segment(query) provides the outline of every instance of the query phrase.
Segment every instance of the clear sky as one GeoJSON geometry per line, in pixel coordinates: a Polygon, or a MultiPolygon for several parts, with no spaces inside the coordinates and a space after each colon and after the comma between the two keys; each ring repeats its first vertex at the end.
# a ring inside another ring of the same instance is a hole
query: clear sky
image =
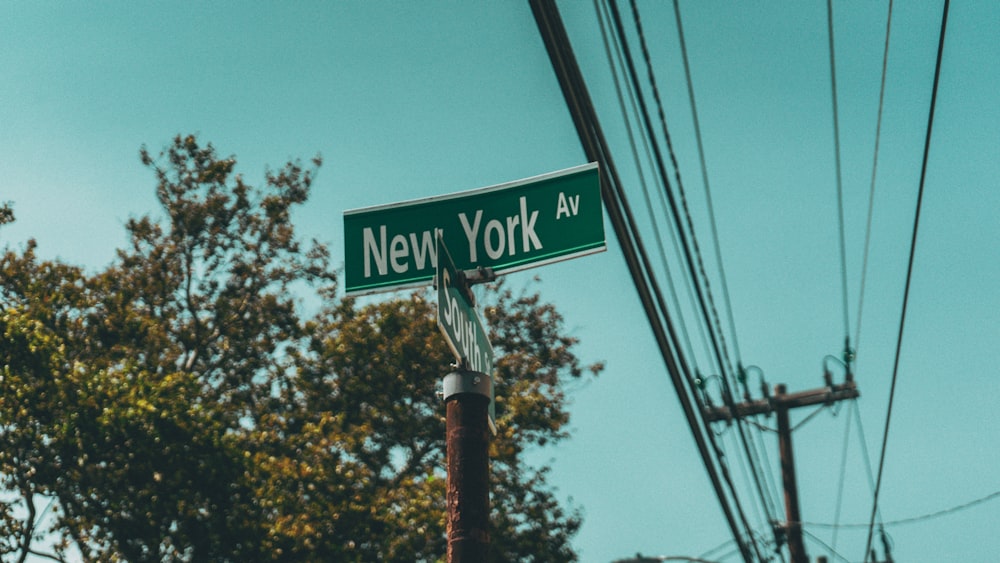
{"type": "MultiPolygon", "coordinates": [[[[0,201],[13,201],[18,222],[0,230],[0,245],[21,246],[35,236],[42,255],[97,269],[112,261],[128,218],[155,210],[154,179],[137,158],[141,144],[156,151],[177,134],[194,133],[239,160],[238,170],[253,182],[291,158],[325,157],[312,200],[297,216],[303,232],[341,252],[343,210],[482,187],[584,164],[583,154],[527,2],[300,2],[289,3],[2,3],[0,12],[0,201]]],[[[681,2],[711,190],[741,359],[794,391],[820,387],[823,358],[842,351],[845,332],[837,222],[836,174],[825,2],[681,2]]],[[[1000,41],[1000,4],[970,1],[952,5],[880,506],[886,523],[958,506],[1000,490],[1000,379],[996,372],[1000,324],[1000,188],[1000,41]]],[[[536,455],[553,463],[552,482],[586,517],[575,543],[584,562],[604,562],[633,555],[682,555],[736,561],[722,517],[609,227],[608,252],[512,275],[516,286],[540,277],[537,288],[560,308],[585,360],[608,362],[601,377],[572,391],[572,439],[536,455]]],[[[877,463],[888,399],[941,17],[938,2],[898,2],[894,9],[861,336],[855,339],[887,11],[886,2],[844,1],[834,5],[850,329],[857,348],[858,407],[873,465],[877,463]]],[[[842,452],[847,451],[840,524],[868,524],[872,496],[852,404],[818,413],[793,434],[809,555],[861,561],[866,529],[841,528],[833,539],[836,515],[842,452]]],[[[716,295],[721,293],[672,8],[666,1],[638,3],[693,217],[716,295]]],[[[1000,500],[933,519],[889,525],[896,561],[995,561],[1000,555],[1000,500]]],[[[562,2],[563,17],[648,245],[655,245],[592,3],[562,2]]],[[[769,536],[746,479],[732,430],[718,429],[753,526],[769,536]]],[[[774,432],[762,431],[772,482],[780,488],[774,432]]],[[[711,371],[692,321],[695,360],[711,371]]],[[[813,411],[793,412],[793,425],[813,411]]]]}

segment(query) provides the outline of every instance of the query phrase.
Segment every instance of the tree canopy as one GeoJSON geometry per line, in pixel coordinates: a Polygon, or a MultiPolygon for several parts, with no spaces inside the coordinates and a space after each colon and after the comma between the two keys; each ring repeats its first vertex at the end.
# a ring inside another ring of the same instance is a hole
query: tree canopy
{"type": "MultiPolygon", "coordinates": [[[[77,552],[87,561],[440,561],[445,553],[444,405],[435,391],[451,360],[423,291],[392,300],[362,302],[339,296],[331,251],[321,243],[302,243],[293,224],[294,208],[306,202],[321,160],[291,161],[253,187],[235,172],[237,162],[191,136],[178,136],[159,154],[141,149],[141,162],[153,172],[162,215],[131,219],[126,226],[129,242],[106,268],[96,272],[38,257],[35,242],[3,250],[0,268],[0,557],[22,562],[30,555],[62,562],[77,552]]],[[[561,315],[534,292],[513,290],[501,282],[490,289],[485,314],[495,349],[498,435],[491,442],[492,559],[496,562],[577,560],[569,541],[580,525],[580,512],[562,506],[546,480],[547,468],[530,464],[526,452],[566,438],[568,417],[565,381],[601,371],[601,364],[584,365],[575,352],[576,339],[564,334],[561,315]]],[[[14,209],[0,204],[0,225],[14,220],[14,209]]]]}

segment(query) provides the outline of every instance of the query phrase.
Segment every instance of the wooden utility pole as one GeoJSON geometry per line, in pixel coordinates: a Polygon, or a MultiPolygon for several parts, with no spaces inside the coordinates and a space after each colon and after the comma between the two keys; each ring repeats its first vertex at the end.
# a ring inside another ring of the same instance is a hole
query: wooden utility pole
{"type": "Polygon", "coordinates": [[[788,394],[786,386],[782,383],[776,386],[774,395],[757,400],[734,404],[730,406],[708,406],[703,409],[706,422],[726,421],[761,414],[776,413],[777,417],[780,459],[785,499],[786,521],[784,528],[788,542],[790,559],[794,563],[809,563],[803,540],[793,453],[789,415],[789,410],[794,408],[824,404],[831,405],[836,402],[856,398],[860,395],[854,382],[852,374],[848,373],[843,384],[833,384],[831,374],[825,373],[825,387],[796,393],[788,394]]]}
{"type": "Polygon", "coordinates": [[[809,563],[802,537],[801,524],[801,517],[799,507],[795,469],[788,408],[781,403],[780,399],[786,396],[787,390],[785,384],[778,384],[775,390],[775,396],[779,401],[776,409],[779,443],[779,453],[785,499],[786,521],[786,536],[788,540],[789,553],[792,563],[809,563]]]}

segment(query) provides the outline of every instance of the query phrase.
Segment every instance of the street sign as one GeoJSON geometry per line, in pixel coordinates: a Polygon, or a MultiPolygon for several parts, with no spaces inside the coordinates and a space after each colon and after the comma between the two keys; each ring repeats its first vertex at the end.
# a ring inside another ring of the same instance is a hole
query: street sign
{"type": "Polygon", "coordinates": [[[597,163],[585,165],[505,184],[452,194],[349,211],[344,212],[345,246],[345,287],[348,294],[364,294],[429,284],[434,276],[437,263],[436,233],[441,233],[459,271],[488,267],[501,274],[603,251],[606,247],[603,224],[603,212],[597,163]]]}
{"type": "Polygon", "coordinates": [[[493,350],[481,321],[475,309],[470,287],[465,281],[463,272],[456,268],[444,242],[439,234],[437,241],[438,268],[437,266],[438,324],[458,363],[466,369],[486,374],[492,374],[493,358],[493,350]]]}
{"type": "Polygon", "coordinates": [[[437,261],[436,278],[438,300],[437,313],[437,323],[455,357],[460,368],[482,374],[490,379],[489,390],[488,422],[492,432],[496,435],[495,414],[495,395],[492,381],[494,356],[492,346],[475,308],[474,297],[462,271],[457,269],[451,258],[440,232],[435,236],[437,261]]]}

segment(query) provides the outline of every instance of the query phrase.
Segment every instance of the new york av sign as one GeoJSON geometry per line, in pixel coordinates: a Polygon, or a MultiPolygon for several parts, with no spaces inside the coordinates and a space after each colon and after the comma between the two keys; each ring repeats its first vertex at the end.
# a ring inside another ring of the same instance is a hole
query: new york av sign
{"type": "Polygon", "coordinates": [[[345,291],[354,294],[372,293],[429,284],[434,277],[437,264],[435,233],[440,232],[458,269],[469,270],[488,267],[501,274],[603,251],[606,247],[603,224],[603,212],[597,163],[585,165],[505,184],[440,196],[348,211],[344,213],[345,245],[345,291]]]}

